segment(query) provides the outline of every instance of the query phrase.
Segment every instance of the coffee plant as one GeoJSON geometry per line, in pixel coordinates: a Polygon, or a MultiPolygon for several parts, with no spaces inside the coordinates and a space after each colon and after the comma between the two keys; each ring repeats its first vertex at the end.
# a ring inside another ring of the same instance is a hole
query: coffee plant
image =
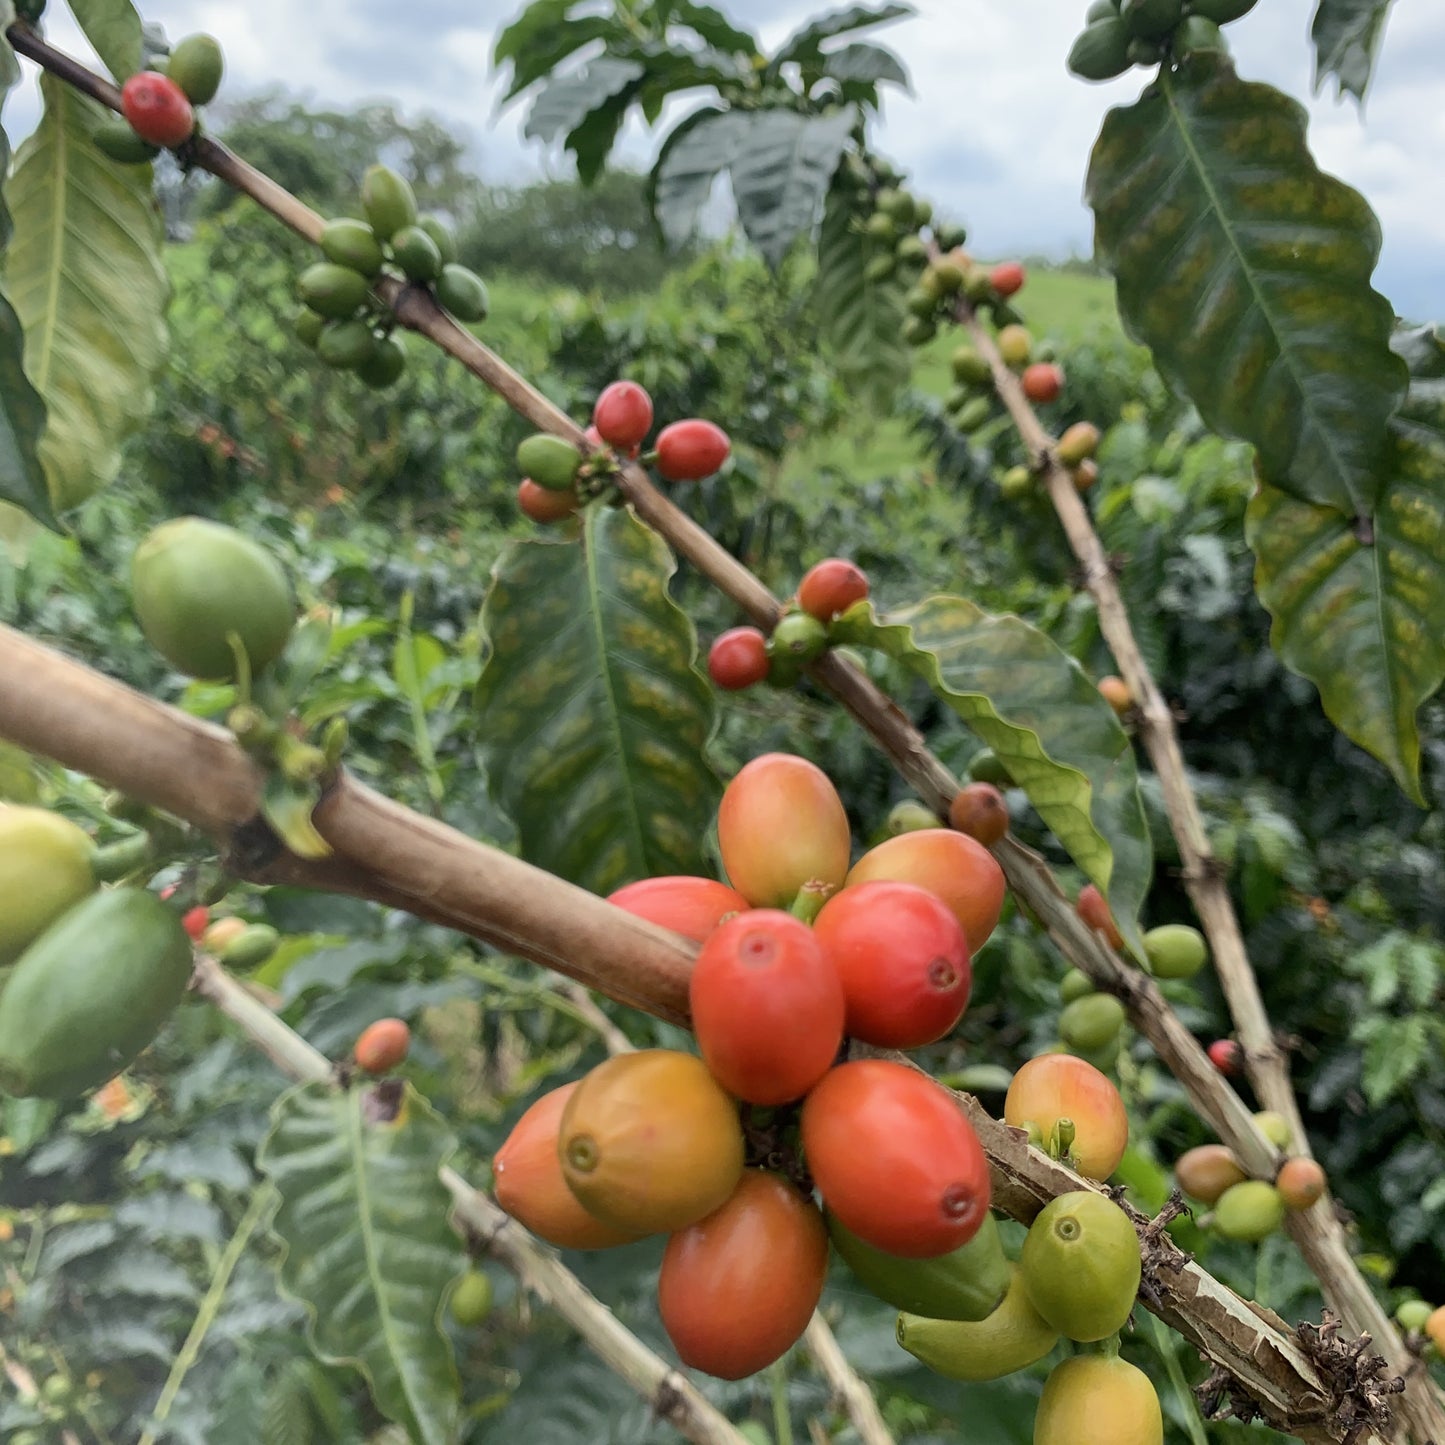
{"type": "MultiPolygon", "coordinates": [[[[686,245],[724,172],[752,257],[691,256],[677,286],[702,317],[688,335],[592,300],[549,314],[538,389],[507,362],[487,280],[463,263],[455,225],[382,160],[310,184],[329,218],[209,133],[225,60],[208,35],[167,42],[126,0],[71,0],[109,80],[47,42],[42,5],[0,0],[0,78],[39,65],[45,114],[5,171],[0,229],[0,1025],[0,1421],[11,1441],[474,1440],[510,1426],[539,1441],[944,1440],[1110,1445],[1286,1437],[1339,1444],[1444,1440],[1441,1087],[1436,694],[1445,675],[1445,342],[1372,289],[1380,229],[1362,198],[1314,164],[1298,103],[1235,72],[1226,35],[1254,0],[1097,0],[1061,68],[1088,82],[1142,68],[1140,96],[1107,116],[1085,184],[1132,351],[1055,347],[1018,261],[988,264],[871,143],[882,90],[908,75],[870,32],[911,7],[858,5],[813,19],[771,52],[709,4],[533,0],[495,42],[530,137],[563,145],[592,184],[634,109],[653,127],[677,94],[699,102],[661,136],[643,197],[664,243],[686,245]],[[868,406],[904,415],[937,464],[934,495],[782,480],[791,442],[868,406]],[[201,173],[252,205],[207,203],[203,324],[173,333],[156,186],[201,173]],[[969,538],[912,554],[892,534],[904,508],[969,538]],[[906,389],[917,352],[948,338],[942,402],[906,389]],[[231,329],[226,358],[165,372],[167,356],[231,329]]],[[[1365,97],[1389,0],[1319,0],[1312,34],[1320,78],[1365,97]]]]}

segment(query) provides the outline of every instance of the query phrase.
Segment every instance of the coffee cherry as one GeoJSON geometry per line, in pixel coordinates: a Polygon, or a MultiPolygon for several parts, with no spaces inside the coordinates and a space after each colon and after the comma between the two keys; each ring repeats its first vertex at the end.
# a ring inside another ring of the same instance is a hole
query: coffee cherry
{"type": "Polygon", "coordinates": [[[183,90],[172,79],[153,71],[141,71],[131,76],[122,87],[122,112],[133,129],[144,141],[166,148],[177,147],[189,139],[195,128],[194,111],[183,90]]]}
{"type": "Polygon", "coordinates": [[[1291,1131],[1288,1121],[1278,1112],[1265,1110],[1258,1112],[1253,1116],[1256,1127],[1266,1140],[1283,1152],[1291,1147],[1291,1131]]]}
{"type": "Polygon", "coordinates": [[[600,394],[593,410],[593,424],[603,441],[624,451],[629,451],[646,439],[653,422],[653,404],[647,391],[634,381],[619,380],[608,385],[600,394]]]}
{"type": "Polygon", "coordinates": [[[949,820],[953,828],[974,838],[986,846],[995,845],[1008,831],[1010,822],[1008,808],[999,790],[989,783],[975,782],[962,787],[950,805],[949,820]]]}
{"type": "Polygon", "coordinates": [[[869,595],[870,585],[866,574],[852,562],[837,558],[831,558],[812,566],[798,587],[797,602],[803,610],[825,624],[869,595]]]}
{"type": "Polygon", "coordinates": [[[997,338],[997,343],[1000,354],[1007,365],[1015,369],[1022,368],[1028,364],[1033,348],[1033,339],[1027,329],[1020,325],[1012,324],[1000,329],[997,338]]]}
{"type": "Polygon", "coordinates": [[[1327,1182],[1325,1172],[1317,1162],[1310,1158],[1296,1157],[1287,1160],[1276,1176],[1275,1185],[1287,1209],[1298,1211],[1307,1210],[1323,1196],[1327,1182]]]}
{"type": "Polygon", "coordinates": [[[1271,1184],[1256,1180],[1248,1180],[1228,1188],[1215,1204],[1213,1227],[1226,1238],[1243,1242],[1258,1243],[1280,1228],[1285,1214],[1284,1202],[1278,1190],[1271,1184]]]}
{"type": "Polygon", "coordinates": [[[821,656],[827,645],[827,634],[823,625],[816,617],[804,612],[786,614],[774,628],[770,645],[771,652],[775,655],[788,657],[800,663],[810,662],[821,656]]]}
{"type": "Polygon", "coordinates": [[[1213,1205],[1230,1188],[1249,1178],[1232,1152],[1223,1144],[1206,1144],[1187,1150],[1175,1163],[1175,1176],[1180,1189],[1188,1196],[1206,1205],[1213,1205]]]}
{"type": "Polygon", "coordinates": [[[383,1074],[397,1067],[408,1055],[411,1037],[409,1027],[402,1019],[386,1018],[374,1022],[363,1031],[355,1044],[354,1057],[357,1064],[365,1072],[375,1075],[383,1074]]]}
{"type": "Polygon", "coordinates": [[[1080,918],[1092,929],[1102,934],[1111,947],[1117,950],[1123,947],[1123,938],[1117,927],[1107,903],[1095,885],[1089,883],[1080,892],[1076,906],[1080,918]]]}
{"type": "Polygon", "coordinates": [[[179,41],[171,52],[166,69],[167,76],[179,86],[193,104],[204,105],[213,100],[220,87],[224,66],[223,56],[220,45],[212,36],[205,34],[193,34],[179,41]]]}
{"type": "Polygon", "coordinates": [[[663,429],[657,440],[657,469],[665,479],[676,482],[701,480],[714,474],[722,467],[730,454],[731,444],[726,433],[711,422],[700,419],[690,419],[674,423],[663,429]]]}
{"type": "Polygon", "coordinates": [[[1111,675],[1101,679],[1097,685],[1100,694],[1118,716],[1125,716],[1135,705],[1132,693],[1127,684],[1119,677],[1111,675]]]}
{"type": "Polygon", "coordinates": [[[1083,421],[1070,426],[1060,438],[1057,449],[1058,460],[1067,468],[1076,468],[1084,461],[1094,456],[1101,439],[1099,428],[1091,422],[1083,421]]]}
{"type": "Polygon", "coordinates": [[[1087,492],[1097,483],[1099,476],[1099,468],[1097,462],[1091,458],[1087,458],[1072,469],[1072,477],[1075,488],[1079,493],[1087,492]]]}
{"type": "Polygon", "coordinates": [[[1211,1061],[1219,1072],[1227,1077],[1237,1076],[1241,1071],[1243,1063],[1243,1053],[1238,1043],[1232,1040],[1217,1040],[1209,1045],[1207,1052],[1211,1061]]]}
{"type": "Polygon", "coordinates": [[[1006,262],[995,266],[990,274],[990,278],[993,289],[1002,297],[1007,298],[1017,293],[1025,285],[1026,273],[1024,267],[1019,262],[1006,262]]]}
{"type": "Polygon", "coordinates": [[[574,514],[579,502],[575,492],[556,490],[542,487],[530,478],[524,478],[518,487],[517,498],[519,510],[530,519],[542,525],[556,523],[574,514]]]}
{"type": "Polygon", "coordinates": [[[744,690],[764,681],[768,674],[769,662],[767,640],[758,629],[751,627],[738,627],[721,634],[711,646],[708,658],[708,673],[715,685],[725,690],[744,690]]]}
{"type": "Polygon", "coordinates": [[[1428,1302],[1418,1299],[1411,1299],[1402,1302],[1395,1310],[1395,1319],[1400,1328],[1408,1333],[1422,1333],[1435,1310],[1428,1302]]]}
{"type": "Polygon", "coordinates": [[[1062,392],[1064,378],[1062,369],[1055,364],[1042,362],[1027,366],[1022,377],[1022,387],[1027,399],[1036,404],[1046,404],[1055,401],[1062,392]]]}
{"type": "Polygon", "coordinates": [[[185,931],[192,940],[199,941],[205,933],[209,922],[209,910],[204,904],[193,908],[183,915],[182,924],[185,931]]]}

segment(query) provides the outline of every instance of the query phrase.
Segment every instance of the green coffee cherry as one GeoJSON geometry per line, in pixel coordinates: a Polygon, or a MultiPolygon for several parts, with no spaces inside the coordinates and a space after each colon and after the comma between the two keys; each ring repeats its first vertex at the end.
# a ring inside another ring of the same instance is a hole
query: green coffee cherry
{"type": "Polygon", "coordinates": [[[1135,39],[1129,42],[1126,53],[1126,57],[1130,65],[1146,67],[1161,64],[1165,57],[1165,51],[1161,42],[1149,39],[1135,39]]]}
{"type": "Polygon", "coordinates": [[[1160,39],[1168,36],[1183,20],[1184,0],[1121,0],[1120,13],[1129,35],[1136,39],[1160,39]]]}
{"type": "Polygon", "coordinates": [[[975,755],[969,766],[969,776],[975,781],[989,782],[995,786],[1003,788],[1015,786],[1015,781],[1003,762],[992,749],[985,748],[975,755]]]}
{"type": "Polygon", "coordinates": [[[309,308],[330,319],[345,319],[353,316],[365,303],[370,290],[367,278],[351,268],[331,262],[318,262],[307,268],[298,279],[298,293],[309,308]]]}
{"type": "Polygon", "coordinates": [[[372,353],[357,368],[358,377],[364,384],[377,389],[383,389],[395,383],[404,371],[406,360],[406,351],[401,341],[396,335],[389,335],[376,341],[372,353]]]}
{"type": "Polygon", "coordinates": [[[903,338],[907,344],[914,346],[922,346],[933,340],[937,333],[937,327],[933,321],[915,315],[908,318],[903,329],[903,338]]]}
{"type": "Polygon", "coordinates": [[[428,284],[439,276],[442,266],[441,253],[435,241],[418,224],[401,229],[392,239],[393,258],[410,281],[428,284]]]}
{"type": "Polygon", "coordinates": [[[974,399],[975,393],[973,388],[962,384],[955,384],[946,395],[944,403],[945,409],[950,413],[958,412],[974,399]]]}
{"type": "Polygon", "coordinates": [[[956,262],[946,259],[940,259],[930,264],[919,281],[920,288],[941,299],[955,295],[963,289],[965,281],[965,272],[956,262]]]}
{"type": "Polygon", "coordinates": [[[1422,1332],[1433,1311],[1433,1307],[1426,1301],[1414,1299],[1402,1302],[1395,1310],[1395,1319],[1402,1329],[1408,1332],[1422,1332]]]}
{"type": "Polygon", "coordinates": [[[116,117],[103,120],[93,132],[93,138],[97,146],[106,156],[123,164],[136,164],[147,163],[159,154],[159,148],[143,140],[123,118],[116,117]]]}
{"type": "Polygon", "coordinates": [[[992,399],[987,396],[975,396],[956,412],[953,419],[957,429],[966,434],[971,434],[985,425],[992,415],[992,399]]]}
{"type": "Polygon", "coordinates": [[[827,632],[824,624],[808,613],[795,612],[788,614],[777,623],[770,638],[769,649],[772,654],[788,656],[800,663],[810,662],[820,656],[827,646],[827,632]]]}
{"type": "Polygon", "coordinates": [[[977,386],[992,382],[992,370],[988,362],[973,347],[964,345],[956,349],[951,358],[951,367],[954,378],[961,384],[977,386]]]}
{"type": "Polygon", "coordinates": [[[294,327],[298,339],[307,347],[313,349],[317,347],[320,336],[326,324],[326,319],[316,312],[304,308],[295,318],[294,327]]]}
{"type": "Polygon", "coordinates": [[[897,261],[894,255],[881,255],[870,259],[865,268],[865,278],[868,282],[876,284],[884,282],[892,278],[895,272],[897,261]]]}
{"type": "Polygon", "coordinates": [[[575,446],[559,437],[544,433],[539,433],[525,439],[517,449],[516,458],[520,471],[538,485],[551,490],[563,491],[572,487],[582,463],[582,457],[575,446]]]}
{"type": "Polygon", "coordinates": [[[1092,1053],[1105,1049],[1117,1037],[1126,1017],[1124,1007],[1120,1000],[1111,994],[1092,993],[1069,1002],[1062,1012],[1059,1023],[1059,1035],[1070,1048],[1092,1053]]]}
{"type": "Polygon", "coordinates": [[[948,252],[963,246],[967,240],[966,227],[956,223],[941,223],[934,227],[934,237],[942,251],[948,252]]]}
{"type": "Polygon", "coordinates": [[[417,224],[431,239],[437,248],[443,265],[457,262],[457,249],[454,235],[448,226],[434,215],[424,215],[419,218],[417,224]]]}
{"type": "Polygon", "coordinates": [[[1175,924],[1161,926],[1147,931],[1143,940],[1150,967],[1156,977],[1167,979],[1189,979],[1196,975],[1204,966],[1208,958],[1208,948],[1203,935],[1193,927],[1175,924]]]}
{"type": "Polygon", "coordinates": [[[1130,35],[1122,19],[1117,14],[1091,22],[1076,39],[1067,59],[1067,68],[1074,74],[1086,80],[1099,82],[1109,80],[1125,73],[1130,68],[1130,35]]]}
{"type": "Polygon", "coordinates": [[[933,206],[930,201],[920,198],[913,198],[913,223],[915,227],[927,226],[931,223],[933,216],[933,206]]]}
{"type": "Polygon", "coordinates": [[[1087,10],[1085,18],[1086,25],[1091,25],[1098,21],[1114,18],[1119,15],[1120,0],[1094,0],[1087,10]]]}
{"type": "Polygon", "coordinates": [[[1020,500],[1034,492],[1034,476],[1027,466],[1018,465],[1009,469],[1000,480],[999,484],[1001,493],[1008,500],[1020,500]]]}
{"type": "Polygon", "coordinates": [[[911,316],[931,321],[938,311],[938,300],[921,286],[914,286],[905,297],[905,307],[911,316]]]}
{"type": "Polygon", "coordinates": [[[379,240],[388,242],[397,232],[416,223],[417,207],[411,186],[402,176],[380,164],[373,164],[364,174],[361,191],[361,197],[366,216],[379,240]]]}
{"type": "Polygon", "coordinates": [[[1236,21],[1252,11],[1259,0],[1192,0],[1190,7],[1192,16],[1204,18],[1220,25],[1236,21]]]}
{"type": "Polygon", "coordinates": [[[317,353],[327,365],[344,370],[356,370],[369,360],[376,348],[376,340],[370,325],[362,320],[333,320],[323,327],[317,342],[317,353]]]}
{"type": "Polygon", "coordinates": [[[1227,1189],[1214,1206],[1213,1224],[1218,1233],[1229,1239],[1257,1244],[1282,1226],[1286,1210],[1282,1197],[1272,1184],[1256,1180],[1248,1180],[1227,1189]]]}
{"type": "Polygon", "coordinates": [[[990,298],[994,293],[991,275],[988,269],[979,265],[973,265],[968,268],[964,277],[964,292],[970,301],[976,304],[990,298]]]}
{"type": "Polygon", "coordinates": [[[211,35],[196,34],[183,38],[171,52],[167,73],[194,105],[204,105],[213,100],[220,87],[224,68],[224,61],[220,45],[211,35]]]}
{"type": "Polygon", "coordinates": [[[462,322],[480,322],[485,320],[489,311],[489,300],[486,286],[480,277],[466,267],[453,263],[444,264],[435,285],[436,300],[462,322]]]}
{"type": "Polygon", "coordinates": [[[1083,971],[1076,968],[1069,968],[1060,983],[1060,996],[1066,1005],[1096,992],[1093,982],[1083,971]]]}
{"type": "Polygon", "coordinates": [[[891,243],[895,241],[898,235],[898,230],[892,218],[887,214],[880,212],[876,212],[868,218],[864,226],[865,233],[877,240],[891,243]]]}
{"type": "Polygon", "coordinates": [[[381,272],[384,260],[382,248],[370,226],[365,222],[349,218],[338,218],[327,222],[320,237],[320,247],[328,261],[355,271],[368,278],[374,277],[381,272]]]}
{"type": "Polygon", "coordinates": [[[249,926],[239,934],[221,951],[220,962],[229,968],[242,969],[258,967],[274,955],[280,943],[280,936],[276,929],[268,925],[257,924],[249,926]]]}
{"type": "Polygon", "coordinates": [[[905,799],[894,805],[886,819],[885,830],[890,837],[898,836],[910,832],[936,829],[941,825],[938,816],[924,804],[914,799],[905,799]]]}
{"type": "Polygon", "coordinates": [[[927,248],[922,240],[916,235],[908,234],[901,239],[896,247],[895,254],[900,263],[913,266],[922,265],[927,259],[927,248]]]}

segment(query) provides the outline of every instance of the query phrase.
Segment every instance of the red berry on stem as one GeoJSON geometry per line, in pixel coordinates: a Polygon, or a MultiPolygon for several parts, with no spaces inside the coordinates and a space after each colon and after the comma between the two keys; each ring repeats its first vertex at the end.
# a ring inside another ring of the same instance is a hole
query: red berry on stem
{"type": "Polygon", "coordinates": [[[183,915],[182,922],[183,928],[192,940],[198,941],[205,932],[209,922],[209,910],[204,904],[193,908],[183,915]]]}
{"type": "Polygon", "coordinates": [[[576,511],[578,501],[575,492],[554,490],[542,487],[530,479],[524,479],[518,487],[517,498],[519,508],[525,516],[540,524],[545,525],[561,521],[576,511]]]}
{"type": "Polygon", "coordinates": [[[663,477],[671,481],[689,481],[700,480],[716,473],[728,459],[731,447],[727,434],[711,422],[699,419],[689,419],[671,424],[662,431],[657,440],[657,467],[663,477]]]}
{"type": "Polygon", "coordinates": [[[122,109],[125,119],[142,139],[154,145],[169,148],[177,147],[190,138],[195,128],[195,117],[191,103],[179,86],[166,76],[150,71],[142,71],[131,76],[122,87],[122,109]]]}
{"type": "Polygon", "coordinates": [[[756,1105],[777,1105],[803,1097],[831,1067],[842,1042],[845,1011],[844,985],[821,941],[807,925],[781,910],[759,909],[739,914],[716,929],[702,946],[690,978],[689,1001],[696,1036],[709,1072],[731,1095],[756,1105]]]}
{"type": "Polygon", "coordinates": [[[1026,273],[1024,267],[1019,262],[1007,262],[995,266],[989,276],[994,289],[1000,296],[1007,298],[1017,293],[1025,285],[1026,273]]]}
{"type": "Polygon", "coordinates": [[[936,1041],[951,1030],[966,1010],[972,981],[969,949],[963,930],[950,908],[939,897],[911,883],[880,881],[845,888],[826,903],[814,923],[814,935],[838,973],[847,1002],[846,1029],[849,1036],[878,1046],[908,1049],[936,1041]]]}
{"type": "Polygon", "coordinates": [[[1088,883],[1080,892],[1076,906],[1079,917],[1092,929],[1102,934],[1111,947],[1117,950],[1123,948],[1123,938],[1118,929],[1109,906],[1096,886],[1088,883]]]}
{"type": "Polygon", "coordinates": [[[909,1258],[931,1258],[958,1249],[976,1234],[989,1210],[991,1195],[988,1163],[975,1132],[954,1098],[931,1078],[902,1064],[883,1060],[862,1060],[837,1066],[809,1093],[802,1110],[802,1136],[806,1161],[827,1207],[848,1230],[879,1250],[909,1258]]]}
{"type": "Polygon", "coordinates": [[[870,583],[865,573],[852,562],[837,558],[829,558],[812,567],[799,585],[797,596],[799,606],[818,620],[826,623],[869,595],[870,583]]]}
{"type": "Polygon", "coordinates": [[[951,802],[949,813],[950,826],[990,848],[1009,832],[1010,816],[1006,802],[998,789],[988,782],[973,782],[964,786],[951,802]]]}
{"type": "Polygon", "coordinates": [[[369,1025],[358,1038],[354,1051],[354,1058],[360,1068],[370,1074],[383,1074],[399,1065],[408,1055],[411,1037],[408,1025],[399,1018],[384,1018],[369,1025]]]}
{"type": "Polygon", "coordinates": [[[731,914],[747,911],[751,906],[741,894],[715,879],[690,876],[658,876],[628,884],[609,895],[607,901],[639,917],[701,943],[731,914]]]}
{"type": "Polygon", "coordinates": [[[1241,1071],[1243,1060],[1242,1050],[1236,1041],[1224,1039],[1215,1041],[1209,1045],[1207,1052],[1211,1061],[1219,1072],[1227,1077],[1236,1076],[1241,1071]]]}
{"type": "Polygon", "coordinates": [[[653,420],[653,404],[647,391],[637,383],[629,381],[615,381],[603,389],[594,408],[593,424],[604,441],[625,451],[641,443],[650,431],[653,420]]]}
{"type": "Polygon", "coordinates": [[[1053,402],[1062,392],[1064,376],[1061,368],[1051,363],[1035,363],[1026,368],[1022,376],[1022,387],[1027,398],[1033,403],[1042,404],[1053,402]]]}
{"type": "Polygon", "coordinates": [[[721,634],[711,646],[708,658],[708,672],[715,685],[726,690],[742,690],[757,685],[766,679],[769,669],[767,640],[759,630],[751,627],[739,627],[721,634]]]}

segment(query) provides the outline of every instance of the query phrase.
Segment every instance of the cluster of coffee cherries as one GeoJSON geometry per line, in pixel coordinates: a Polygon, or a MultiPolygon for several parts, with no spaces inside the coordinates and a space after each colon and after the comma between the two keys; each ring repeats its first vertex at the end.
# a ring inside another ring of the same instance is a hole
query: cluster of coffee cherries
{"type": "Polygon", "coordinates": [[[1151,67],[1203,52],[1228,54],[1228,45],[1220,26],[1240,19],[1252,10],[1259,0],[1094,0],[1086,13],[1086,27],[1074,43],[1066,63],[1073,74],[1090,81],[1105,81],[1119,76],[1133,66],[1151,67]]]}
{"type": "MultiPolygon", "coordinates": [[[[1208,1208],[1199,1223],[1230,1240],[1258,1243],[1281,1228],[1287,1212],[1308,1210],[1323,1197],[1327,1184],[1325,1172],[1316,1161],[1305,1156],[1286,1157],[1271,1181],[1251,1179],[1232,1151],[1222,1144],[1205,1144],[1186,1151],[1175,1163],[1175,1178],[1183,1194],[1208,1208]]],[[[1280,1114],[1268,1110],[1254,1114],[1254,1121],[1261,1134],[1280,1151],[1287,1152],[1292,1144],[1289,1124],[1280,1114]]]]}
{"type": "MultiPolygon", "coordinates": [[[[617,890],[612,904],[699,944],[688,995],[700,1056],[661,1048],[617,1055],[532,1104],[493,1158],[494,1188],[502,1208],[559,1247],[598,1249],[666,1233],[657,1297],[664,1327],[684,1363],[722,1378],[744,1378],[778,1358],[800,1337],[822,1293],[831,1243],[863,1287],[899,1309],[898,1340],[924,1363],[957,1379],[994,1379],[1042,1359],[1060,1339],[1103,1340],[1126,1322],[1140,1282],[1140,1249],[1132,1221],[1103,1193],[1080,1189],[1051,1202],[1032,1227],[1017,1266],[1005,1257],[992,1213],[988,1163],[967,1114],[951,1094],[905,1063],[860,1052],[920,1048],[948,1036],[966,1011],[974,954],[995,928],[1006,896],[1002,871],[986,848],[963,832],[938,826],[899,833],[854,859],[847,815],[830,779],[808,760],[771,753],[745,765],[725,790],[716,825],[727,882],[701,877],[654,877],[617,890]]],[[[1128,1119],[1115,1086],[1084,1060],[1065,1055],[1035,1058],[1013,1078],[1004,1119],[1089,1178],[1104,1179],[1117,1167],[1127,1141],[1128,1119]]]]}
{"type": "Polygon", "coordinates": [[[716,686],[729,691],[744,690],[765,682],[780,688],[795,684],[806,666],[821,656],[830,643],[830,624],[850,608],[868,598],[871,582],[863,571],[847,559],[829,558],[813,566],[802,580],[787,610],[767,635],[753,626],[740,626],[717,636],[708,653],[708,674],[716,686]]]}
{"type": "Polygon", "coordinates": [[[387,274],[433,290],[437,302],[461,322],[481,322],[489,312],[489,297],[482,278],[457,261],[456,243],[450,228],[437,216],[419,214],[412,188],[403,176],[378,163],[365,171],[360,196],[364,219],[345,217],[328,220],[318,240],[325,259],[308,267],[296,281],[303,309],[295,321],[296,336],[330,367],[355,373],[364,384],[379,389],[394,385],[406,367],[406,351],[395,329],[395,315],[376,295],[374,287],[387,274]]]}
{"type": "Polygon", "coordinates": [[[625,461],[637,460],[654,468],[663,479],[672,483],[701,481],[719,472],[731,454],[731,442],[726,432],[711,421],[693,417],[671,423],[659,432],[650,451],[641,450],[654,425],[654,403],[645,388],[631,380],[614,380],[599,395],[581,447],[551,433],[537,433],[524,440],[517,449],[517,465],[524,475],[517,492],[518,508],[533,521],[546,525],[572,516],[585,499],[597,494],[625,461]]]}
{"type": "Polygon", "coordinates": [[[164,149],[177,149],[185,145],[198,130],[196,108],[212,101],[219,90],[224,68],[223,54],[217,40],[206,34],[194,34],[178,42],[168,57],[154,59],[149,68],[129,76],[121,89],[121,118],[107,118],[98,125],[93,135],[97,147],[110,158],[124,164],[147,164],[164,149]]]}

